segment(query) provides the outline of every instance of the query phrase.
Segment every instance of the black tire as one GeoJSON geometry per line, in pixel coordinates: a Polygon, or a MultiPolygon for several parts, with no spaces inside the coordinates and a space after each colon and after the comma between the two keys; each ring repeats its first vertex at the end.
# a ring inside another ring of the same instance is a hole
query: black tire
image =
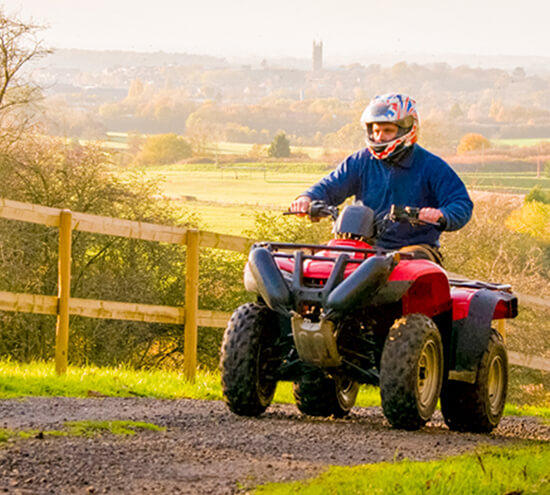
{"type": "Polygon", "coordinates": [[[230,410],[236,414],[246,416],[257,416],[264,412],[271,402],[276,388],[277,381],[266,376],[273,364],[270,360],[273,347],[279,333],[277,315],[263,304],[255,303],[248,303],[239,307],[233,314],[224,333],[220,363],[223,393],[230,410]]]}
{"type": "Polygon", "coordinates": [[[489,433],[498,425],[502,416],[506,400],[508,380],[508,359],[506,349],[502,338],[497,331],[492,330],[487,349],[483,355],[477,373],[476,382],[472,384],[464,382],[449,380],[444,387],[441,396],[441,409],[446,423],[451,430],[489,433]]]}
{"type": "Polygon", "coordinates": [[[382,405],[385,416],[393,427],[412,430],[422,427],[431,417],[436,407],[442,386],[444,369],[443,347],[440,333],[434,322],[424,314],[411,314],[395,321],[387,336],[382,353],[380,371],[380,382],[382,405]]]}
{"type": "Polygon", "coordinates": [[[319,369],[301,377],[298,381],[294,382],[293,388],[294,396],[298,409],[304,414],[312,416],[328,417],[333,416],[339,418],[346,416],[354,405],[360,385],[356,382],[345,378],[329,378],[319,369]]]}

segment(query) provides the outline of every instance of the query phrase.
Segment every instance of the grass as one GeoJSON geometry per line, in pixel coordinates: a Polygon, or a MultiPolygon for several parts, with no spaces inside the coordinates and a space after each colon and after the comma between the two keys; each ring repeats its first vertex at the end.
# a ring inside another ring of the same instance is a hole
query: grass
{"type": "Polygon", "coordinates": [[[243,232],[253,229],[255,222],[255,213],[261,208],[257,207],[252,208],[245,205],[226,204],[198,201],[181,201],[179,203],[186,211],[199,214],[203,223],[202,229],[219,233],[231,235],[239,235],[244,236],[243,232]]]}
{"type": "MultiPolygon", "coordinates": [[[[206,151],[212,153],[217,153],[221,155],[247,155],[253,148],[254,144],[247,143],[229,142],[222,141],[217,143],[206,146],[206,151]]],[[[322,157],[325,151],[324,147],[298,146],[290,146],[291,153],[299,153],[308,155],[311,159],[318,159],[322,157]]],[[[270,145],[263,145],[263,149],[267,149],[270,145]]]]}
{"type": "MultiPolygon", "coordinates": [[[[134,370],[122,367],[113,368],[103,367],[69,367],[66,376],[56,376],[54,363],[36,362],[26,364],[5,360],[0,362],[0,399],[5,399],[28,396],[61,396],[78,397],[101,396],[128,397],[148,397],[162,399],[174,399],[185,398],[203,400],[222,400],[221,381],[219,372],[199,370],[194,383],[187,381],[181,372],[164,370],[134,370]]],[[[379,392],[375,387],[362,387],[359,394],[357,404],[364,407],[380,405],[379,392]]],[[[281,403],[293,402],[291,383],[283,382],[278,385],[274,401],[281,403]]]]}
{"type": "Polygon", "coordinates": [[[92,438],[107,433],[116,435],[131,436],[136,434],[138,430],[161,431],[165,431],[166,427],[161,427],[151,423],[121,420],[107,421],[97,421],[86,420],[82,421],[73,421],[64,423],[65,428],[62,430],[12,430],[4,428],[0,428],[0,444],[16,438],[43,438],[48,436],[55,437],[63,436],[68,437],[83,437],[92,438]]]}
{"type": "Polygon", "coordinates": [[[542,142],[550,142],[550,138],[529,138],[515,139],[509,138],[511,139],[492,139],[491,142],[493,145],[500,146],[508,146],[529,147],[534,146],[542,142]]]}
{"type": "Polygon", "coordinates": [[[268,175],[266,180],[262,174],[255,174],[247,173],[236,178],[230,174],[222,175],[221,171],[169,171],[159,170],[147,172],[151,175],[164,179],[162,189],[165,194],[175,199],[187,196],[202,201],[210,201],[255,206],[266,206],[287,207],[291,200],[321,178],[323,174],[279,173],[275,175],[268,175]]]}
{"type": "Polygon", "coordinates": [[[499,173],[494,172],[492,173],[461,173],[460,176],[467,186],[480,189],[500,190],[513,192],[524,193],[529,192],[533,187],[538,186],[543,190],[550,191],[550,178],[543,177],[537,178],[535,173],[511,173],[507,172],[499,173]]]}
{"type": "MultiPolygon", "coordinates": [[[[207,145],[205,151],[209,153],[223,155],[240,155],[247,156],[252,149],[254,145],[250,143],[230,142],[221,141],[207,145]]],[[[128,149],[128,133],[122,132],[106,132],[106,139],[102,141],[104,146],[111,149],[128,149]]],[[[300,146],[290,146],[291,153],[307,154],[312,159],[320,159],[324,154],[326,150],[322,147],[300,146]]],[[[146,139],[149,135],[141,133],[140,137],[146,139]]],[[[269,145],[263,145],[263,149],[267,149],[269,145]]],[[[79,140],[82,142],[86,142],[86,140],[79,140]]]]}
{"type": "Polygon", "coordinates": [[[65,425],[68,428],[69,436],[80,436],[91,437],[99,435],[106,432],[117,435],[132,436],[136,434],[138,430],[161,431],[165,431],[166,427],[161,427],[152,423],[120,420],[106,421],[96,421],[87,420],[83,421],[78,421],[66,422],[65,425]]]}
{"type": "MultiPolygon", "coordinates": [[[[251,167],[247,164],[233,164],[223,169],[217,168],[215,164],[177,164],[159,167],[150,167],[144,170],[148,175],[161,179],[163,192],[174,199],[187,200],[191,197],[202,202],[217,202],[226,204],[286,208],[291,200],[325,175],[329,170],[327,163],[258,163],[251,167]],[[245,165],[250,168],[238,169],[245,165]]],[[[538,185],[544,191],[550,192],[550,178],[546,177],[537,178],[535,172],[512,173],[508,172],[464,172],[459,174],[469,188],[474,189],[525,194],[538,185]]]]}
{"type": "Polygon", "coordinates": [[[182,373],[160,370],[139,371],[121,367],[114,368],[84,367],[69,367],[66,376],[56,376],[54,363],[36,362],[25,364],[8,361],[0,361],[0,398],[11,398],[25,396],[66,396],[77,397],[100,396],[129,397],[149,397],[163,399],[175,399],[185,397],[195,399],[221,399],[221,387],[218,373],[203,371],[199,372],[196,383],[186,381],[182,373]]]}
{"type": "Polygon", "coordinates": [[[257,495],[282,495],[298,493],[302,495],[373,494],[436,494],[457,495],[468,494],[473,495],[528,494],[550,494],[550,448],[547,443],[534,443],[518,447],[506,448],[484,447],[478,448],[474,453],[427,462],[415,462],[408,460],[391,463],[382,463],[352,467],[332,467],[319,477],[308,481],[265,485],[258,487],[253,493],[257,495]]]}
{"type": "MultiPolygon", "coordinates": [[[[36,362],[26,364],[5,360],[0,362],[0,399],[6,399],[33,396],[102,397],[100,396],[121,397],[147,397],[161,399],[179,399],[184,398],[200,400],[222,400],[221,379],[218,371],[198,370],[195,382],[189,382],[179,371],[159,370],[137,370],[121,367],[69,367],[66,376],[56,376],[54,363],[36,362]]],[[[536,406],[506,404],[505,415],[527,415],[550,419],[550,405],[543,401],[536,406]]],[[[379,388],[372,386],[362,386],[358,395],[356,405],[360,407],[381,406],[379,388]]],[[[288,382],[279,382],[274,399],[274,403],[294,403],[292,384],[288,382]]]]}

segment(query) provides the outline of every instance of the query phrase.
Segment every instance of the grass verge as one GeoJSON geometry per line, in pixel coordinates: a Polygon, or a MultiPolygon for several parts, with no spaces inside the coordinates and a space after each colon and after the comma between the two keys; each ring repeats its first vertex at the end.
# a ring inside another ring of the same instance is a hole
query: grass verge
{"type": "MultiPolygon", "coordinates": [[[[104,396],[121,397],[147,397],[163,399],[175,399],[182,398],[210,400],[223,400],[219,372],[199,370],[195,382],[189,382],[180,372],[163,370],[135,370],[122,367],[113,368],[83,367],[69,367],[66,376],[56,376],[54,363],[36,362],[26,364],[9,361],[0,361],[0,399],[33,396],[98,397],[104,396]]],[[[365,407],[380,405],[379,391],[374,387],[362,387],[358,397],[357,405],[365,407]]],[[[294,402],[291,383],[283,382],[278,385],[274,401],[281,403],[294,402]]]]}
{"type": "Polygon", "coordinates": [[[308,481],[278,484],[269,484],[258,487],[253,493],[257,495],[281,495],[299,493],[303,495],[372,494],[422,494],[427,493],[453,495],[525,494],[529,493],[546,494],[550,493],[550,446],[544,442],[509,448],[481,447],[477,449],[474,453],[431,462],[415,462],[407,460],[394,463],[383,463],[353,467],[332,467],[319,477],[308,481]]]}
{"type": "MultiPolygon", "coordinates": [[[[19,363],[8,360],[0,361],[0,399],[5,399],[29,396],[104,397],[145,397],[163,399],[177,399],[186,398],[200,400],[223,400],[219,371],[198,370],[195,382],[187,381],[183,374],[176,371],[160,370],[137,370],[121,367],[114,368],[102,367],[69,367],[66,376],[56,376],[54,364],[45,362],[19,363]]],[[[536,406],[506,404],[505,415],[527,415],[550,419],[550,406],[544,403],[536,406]]],[[[362,407],[380,406],[380,397],[379,388],[372,386],[361,386],[355,405],[362,407]]],[[[294,403],[292,384],[288,382],[279,382],[274,399],[274,403],[294,403]]]]}

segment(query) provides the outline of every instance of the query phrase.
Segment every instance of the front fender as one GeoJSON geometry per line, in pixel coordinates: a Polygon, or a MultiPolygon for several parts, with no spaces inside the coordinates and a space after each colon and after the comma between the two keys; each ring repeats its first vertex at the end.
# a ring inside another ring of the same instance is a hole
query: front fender
{"type": "Polygon", "coordinates": [[[430,261],[421,259],[401,260],[391,274],[387,283],[378,293],[373,302],[374,306],[401,301],[403,314],[422,313],[432,318],[438,315],[451,310],[451,302],[449,282],[445,271],[438,265],[430,261]]]}

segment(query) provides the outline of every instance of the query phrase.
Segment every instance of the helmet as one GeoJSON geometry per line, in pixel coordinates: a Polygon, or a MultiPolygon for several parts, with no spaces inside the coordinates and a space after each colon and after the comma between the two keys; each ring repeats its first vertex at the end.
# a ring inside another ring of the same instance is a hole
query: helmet
{"type": "Polygon", "coordinates": [[[359,122],[366,127],[366,139],[367,147],[374,157],[380,159],[385,159],[409,147],[417,141],[417,135],[419,124],[419,117],[416,108],[416,104],[415,100],[404,94],[388,94],[374,97],[364,111],[359,122]],[[372,126],[375,123],[391,123],[397,125],[399,129],[396,137],[390,141],[381,143],[373,141],[372,126]]]}

